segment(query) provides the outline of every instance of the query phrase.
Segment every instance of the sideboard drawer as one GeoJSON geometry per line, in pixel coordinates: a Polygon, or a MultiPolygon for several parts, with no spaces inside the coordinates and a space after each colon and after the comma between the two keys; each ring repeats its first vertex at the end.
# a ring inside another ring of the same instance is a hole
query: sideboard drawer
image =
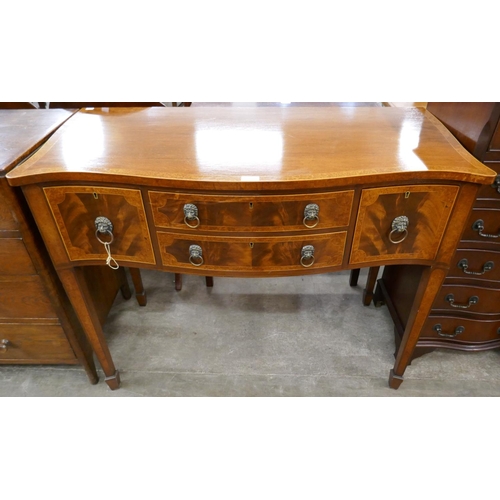
{"type": "Polygon", "coordinates": [[[59,363],[76,363],[76,357],[70,346],[62,328],[57,325],[25,324],[10,324],[0,324],[0,363],[24,362],[25,363],[31,362],[36,363],[43,362],[56,364],[59,363]]]}
{"type": "Polygon", "coordinates": [[[199,229],[205,231],[235,231],[239,232],[252,231],[266,232],[291,231],[310,229],[329,229],[349,226],[354,190],[329,193],[271,196],[236,196],[189,194],[150,191],[149,196],[156,227],[176,229],[199,229]],[[185,205],[195,206],[196,217],[186,218],[184,210],[185,205]],[[316,205],[308,216],[306,207],[310,205],[316,205]]]}
{"type": "Polygon", "coordinates": [[[457,317],[431,315],[425,323],[420,336],[420,340],[425,340],[426,338],[446,340],[452,340],[458,342],[476,343],[500,340],[500,320],[480,320],[457,317]]]}
{"type": "MultiPolygon", "coordinates": [[[[88,260],[106,260],[107,255],[103,244],[97,240],[95,221],[97,217],[107,217],[113,225],[112,229],[113,239],[110,250],[114,258],[123,261],[150,264],[155,264],[155,260],[140,190],[115,188],[71,186],[66,187],[48,187],[44,188],[45,195],[51,209],[69,257],[71,261],[88,260]]],[[[101,237],[103,241],[111,240],[108,234],[101,237]]]]}
{"type": "Polygon", "coordinates": [[[193,269],[212,271],[247,271],[278,272],[288,270],[302,270],[306,268],[315,269],[336,267],[342,264],[347,232],[339,232],[312,236],[308,239],[307,235],[283,237],[257,237],[253,238],[235,237],[217,237],[196,235],[189,237],[176,233],[158,232],[158,238],[163,265],[168,268],[193,269]],[[201,257],[193,256],[190,249],[193,245],[201,248],[201,257]],[[309,255],[311,245],[313,256],[309,255]]]}
{"type": "Polygon", "coordinates": [[[18,238],[0,238],[0,275],[29,275],[36,274],[36,271],[22,239],[18,238]]]}
{"type": "Polygon", "coordinates": [[[350,259],[350,264],[357,264],[387,260],[406,259],[418,259],[430,261],[435,258],[458,192],[458,186],[434,185],[414,185],[383,188],[364,189],[362,193],[350,259]],[[401,231],[394,229],[397,219],[402,217],[407,229],[401,231]]]}

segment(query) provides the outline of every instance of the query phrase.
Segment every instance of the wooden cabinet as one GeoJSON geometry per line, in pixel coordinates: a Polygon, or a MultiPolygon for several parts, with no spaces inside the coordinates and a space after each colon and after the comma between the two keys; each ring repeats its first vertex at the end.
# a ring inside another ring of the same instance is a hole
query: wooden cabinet
{"type": "MultiPolygon", "coordinates": [[[[437,347],[474,351],[500,347],[500,174],[494,184],[480,188],[444,282],[432,305],[430,313],[419,338],[413,357],[417,357],[437,347]]],[[[500,103],[429,103],[427,109],[443,122],[468,151],[492,169],[500,173],[500,103]]],[[[376,300],[386,300],[395,323],[396,341],[398,345],[409,316],[409,302],[416,294],[419,272],[407,266],[385,269],[376,294],[376,300]]]]}

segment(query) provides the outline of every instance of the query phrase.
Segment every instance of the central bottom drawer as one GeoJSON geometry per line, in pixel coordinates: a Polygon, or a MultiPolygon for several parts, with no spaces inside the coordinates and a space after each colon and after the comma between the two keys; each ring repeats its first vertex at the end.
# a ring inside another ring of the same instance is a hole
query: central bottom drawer
{"type": "Polygon", "coordinates": [[[270,272],[275,271],[294,271],[308,268],[315,269],[336,267],[342,264],[347,232],[343,231],[310,236],[306,235],[270,237],[238,237],[186,236],[176,233],[158,232],[158,238],[163,266],[171,268],[214,270],[243,272],[248,271],[270,272]]]}

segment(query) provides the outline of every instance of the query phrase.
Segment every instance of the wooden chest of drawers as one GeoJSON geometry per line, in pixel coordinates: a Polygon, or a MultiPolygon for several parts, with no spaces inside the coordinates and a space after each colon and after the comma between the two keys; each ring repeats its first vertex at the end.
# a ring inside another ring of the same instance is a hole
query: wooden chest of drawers
{"type": "MultiPolygon", "coordinates": [[[[0,365],[15,364],[82,364],[91,382],[96,383],[98,379],[91,347],[65,293],[47,253],[35,223],[20,189],[9,186],[5,175],[36,150],[47,138],[74,113],[62,110],[0,110],[0,226],[0,365]]],[[[107,273],[108,277],[106,291],[102,296],[101,318],[105,316],[104,308],[109,308],[119,285],[114,275],[107,273]]],[[[102,269],[88,269],[86,279],[94,280],[96,276],[102,276],[102,269]]]]}

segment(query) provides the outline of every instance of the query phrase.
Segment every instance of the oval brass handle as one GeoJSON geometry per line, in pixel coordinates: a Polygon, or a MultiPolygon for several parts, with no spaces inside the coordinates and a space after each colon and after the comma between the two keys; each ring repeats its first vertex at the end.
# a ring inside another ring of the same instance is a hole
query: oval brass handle
{"type": "Polygon", "coordinates": [[[483,268],[482,272],[468,271],[468,261],[466,258],[462,259],[458,262],[458,267],[461,268],[464,273],[470,275],[475,275],[479,276],[484,274],[494,268],[494,263],[493,261],[489,261],[484,264],[483,263],[483,268]]]}
{"type": "Polygon", "coordinates": [[[301,255],[300,264],[304,267],[311,267],[314,263],[314,254],[315,248],[311,245],[307,245],[301,248],[301,255]],[[305,263],[310,260],[310,263],[305,263]]]}
{"type": "Polygon", "coordinates": [[[188,227],[193,228],[197,228],[200,224],[200,220],[198,217],[198,209],[196,205],[192,204],[185,204],[183,208],[184,214],[184,222],[188,227]],[[195,225],[191,225],[188,221],[195,221],[196,223],[195,225]]]}
{"type": "Polygon", "coordinates": [[[193,265],[197,267],[202,265],[204,262],[202,255],[202,248],[198,245],[190,245],[189,250],[189,262],[193,265]]]}
{"type": "Polygon", "coordinates": [[[113,231],[113,225],[111,221],[106,217],[100,216],[95,219],[96,237],[100,243],[104,245],[107,244],[109,245],[113,242],[114,238],[112,231],[113,231]],[[110,237],[110,241],[102,241],[98,234],[108,234],[110,237]]]}
{"type": "Polygon", "coordinates": [[[447,338],[453,338],[462,333],[466,330],[463,326],[458,326],[453,334],[448,334],[442,333],[442,328],[441,324],[435,324],[433,328],[438,334],[439,336],[447,338]]]}
{"type": "Polygon", "coordinates": [[[304,210],[304,215],[303,222],[304,226],[308,228],[312,228],[316,227],[319,223],[319,206],[316,204],[307,204],[304,210]],[[306,221],[314,221],[313,224],[307,224],[306,221]]]}
{"type": "Polygon", "coordinates": [[[476,296],[471,296],[468,301],[467,305],[454,304],[454,294],[448,294],[445,298],[446,301],[449,302],[450,306],[456,308],[463,309],[467,309],[476,304],[479,302],[479,298],[476,296]]]}
{"type": "Polygon", "coordinates": [[[392,222],[391,227],[391,231],[389,235],[389,240],[394,244],[398,244],[404,241],[408,235],[408,229],[409,221],[408,217],[404,216],[397,216],[392,222]],[[398,240],[394,240],[392,236],[396,233],[404,233],[402,238],[398,240]]]}
{"type": "Polygon", "coordinates": [[[0,339],[0,349],[4,351],[8,351],[7,350],[10,343],[10,341],[6,339],[2,339],[1,341],[0,339]]]}
{"type": "Polygon", "coordinates": [[[472,227],[473,230],[478,231],[478,233],[481,237],[488,238],[495,238],[495,239],[500,237],[500,233],[496,234],[497,235],[485,233],[481,232],[484,230],[484,221],[481,219],[477,219],[479,220],[475,221],[472,227]]]}

